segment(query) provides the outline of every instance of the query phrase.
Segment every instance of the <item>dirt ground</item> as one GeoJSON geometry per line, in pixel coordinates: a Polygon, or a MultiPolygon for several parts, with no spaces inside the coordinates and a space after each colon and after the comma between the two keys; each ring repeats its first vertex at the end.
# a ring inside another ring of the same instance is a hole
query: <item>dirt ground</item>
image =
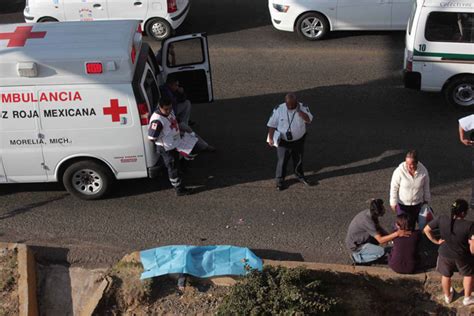
{"type": "Polygon", "coordinates": [[[0,315],[5,316],[15,316],[19,314],[19,309],[18,288],[17,288],[19,276],[17,266],[17,255],[16,250],[0,249],[0,315]]]}
{"type": "MultiPolygon", "coordinates": [[[[216,313],[219,305],[229,291],[229,287],[217,287],[195,279],[188,279],[184,292],[178,289],[176,278],[166,276],[143,281],[138,280],[142,269],[140,263],[120,263],[108,273],[112,283],[95,312],[96,315],[145,315],[156,314],[179,315],[210,315],[216,313]]],[[[314,271],[314,278],[322,281],[322,289],[326,295],[337,299],[338,303],[329,314],[334,315],[430,315],[456,315],[456,304],[448,307],[442,304],[439,284],[436,280],[431,283],[401,279],[395,280],[384,280],[364,274],[337,273],[322,271],[314,271]]],[[[462,284],[453,284],[459,289],[462,284]]]]}

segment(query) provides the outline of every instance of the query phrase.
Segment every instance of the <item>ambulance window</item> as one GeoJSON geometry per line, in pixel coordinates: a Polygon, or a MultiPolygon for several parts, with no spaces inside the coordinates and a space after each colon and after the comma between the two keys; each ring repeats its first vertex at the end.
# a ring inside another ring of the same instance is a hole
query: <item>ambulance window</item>
{"type": "Polygon", "coordinates": [[[200,38],[191,39],[175,42],[169,45],[168,50],[167,63],[168,67],[179,67],[187,65],[200,64],[204,62],[205,56],[203,47],[202,42],[200,38]]]}
{"type": "Polygon", "coordinates": [[[417,8],[417,1],[414,1],[414,3],[411,15],[409,20],[408,27],[408,31],[409,35],[411,35],[414,22],[414,20],[417,8]]]}
{"type": "Polygon", "coordinates": [[[432,12],[429,16],[426,25],[425,36],[428,41],[437,42],[451,42],[470,43],[474,43],[474,13],[439,12],[432,12]]]}
{"type": "Polygon", "coordinates": [[[151,70],[147,70],[146,76],[143,82],[143,87],[145,91],[148,102],[149,100],[149,105],[151,110],[154,110],[157,105],[159,101],[160,95],[159,89],[153,74],[151,70]]]}

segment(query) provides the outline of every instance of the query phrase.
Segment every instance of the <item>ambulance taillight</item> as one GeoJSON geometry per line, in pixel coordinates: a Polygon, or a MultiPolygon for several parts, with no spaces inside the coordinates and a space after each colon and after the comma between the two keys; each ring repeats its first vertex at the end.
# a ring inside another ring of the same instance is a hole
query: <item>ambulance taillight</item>
{"type": "Polygon", "coordinates": [[[89,74],[102,74],[103,72],[103,68],[102,63],[98,62],[93,62],[95,63],[86,63],[86,73],[89,74]]]}
{"type": "Polygon", "coordinates": [[[131,60],[134,65],[136,58],[136,51],[135,46],[132,46],[131,53],[131,60]]]}
{"type": "Polygon", "coordinates": [[[177,11],[177,5],[176,0],[167,0],[167,3],[168,13],[173,13],[177,11]]]}
{"type": "Polygon", "coordinates": [[[150,124],[149,123],[149,112],[148,107],[146,103],[138,103],[138,109],[140,117],[140,121],[142,126],[150,124]]]}
{"type": "Polygon", "coordinates": [[[406,58],[406,63],[405,67],[406,71],[411,72],[413,69],[413,52],[408,50],[407,49],[406,58]]]}

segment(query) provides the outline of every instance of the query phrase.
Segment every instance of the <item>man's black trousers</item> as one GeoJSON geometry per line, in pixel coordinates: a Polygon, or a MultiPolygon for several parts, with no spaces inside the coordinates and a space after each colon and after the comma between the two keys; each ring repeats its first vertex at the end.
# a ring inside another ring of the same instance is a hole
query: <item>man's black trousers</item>
{"type": "Polygon", "coordinates": [[[167,169],[168,173],[169,179],[173,187],[177,188],[181,186],[181,180],[179,176],[179,153],[175,150],[166,151],[163,146],[157,146],[157,150],[162,158],[167,169]]]}
{"type": "Polygon", "coordinates": [[[278,160],[276,170],[276,181],[279,182],[283,181],[286,175],[288,162],[291,156],[293,161],[293,165],[295,174],[298,178],[304,177],[303,166],[304,143],[305,141],[306,135],[298,140],[291,142],[280,140],[279,146],[277,148],[277,154],[278,160]]]}

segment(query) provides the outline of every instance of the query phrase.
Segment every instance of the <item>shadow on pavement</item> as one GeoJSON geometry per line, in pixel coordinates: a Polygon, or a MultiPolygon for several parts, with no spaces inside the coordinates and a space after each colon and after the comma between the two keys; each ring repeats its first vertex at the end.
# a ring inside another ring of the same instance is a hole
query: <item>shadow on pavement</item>
{"type": "Polygon", "coordinates": [[[63,200],[69,194],[63,194],[61,196],[46,200],[29,204],[28,205],[17,208],[10,210],[3,214],[0,214],[0,220],[4,220],[13,217],[26,213],[33,211],[33,210],[57,201],[63,200]]]}
{"type": "Polygon", "coordinates": [[[267,0],[221,0],[217,1],[213,0],[196,0],[191,2],[191,8],[187,17],[181,26],[177,30],[178,35],[201,32],[205,32],[210,35],[226,33],[268,25],[271,23],[267,0]]]}
{"type": "Polygon", "coordinates": [[[255,254],[256,255],[262,259],[274,260],[285,261],[298,261],[303,262],[304,260],[303,256],[299,253],[293,253],[275,250],[267,249],[251,249],[255,254]]]}
{"type": "Polygon", "coordinates": [[[0,14],[9,13],[22,12],[25,7],[25,0],[2,0],[0,7],[0,14]]]}

